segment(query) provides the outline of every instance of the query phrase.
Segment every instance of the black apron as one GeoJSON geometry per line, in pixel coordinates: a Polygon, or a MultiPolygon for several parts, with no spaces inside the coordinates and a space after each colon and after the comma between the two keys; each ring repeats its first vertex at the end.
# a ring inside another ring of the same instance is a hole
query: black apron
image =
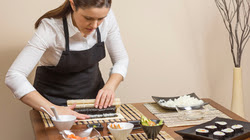
{"type": "Polygon", "coordinates": [[[95,99],[99,90],[104,87],[104,82],[101,75],[99,68],[99,61],[105,57],[105,53],[104,42],[101,42],[101,37],[100,33],[99,28],[96,29],[97,35],[97,43],[91,48],[87,50],[79,51],[70,51],[69,46],[69,37],[67,21],[64,16],[63,21],[65,40],[65,51],[63,51],[60,60],[56,66],[41,66],[37,67],[34,83],[34,86],[39,93],[48,100],[53,103],[57,105],[66,106],[67,99],[95,99]]]}

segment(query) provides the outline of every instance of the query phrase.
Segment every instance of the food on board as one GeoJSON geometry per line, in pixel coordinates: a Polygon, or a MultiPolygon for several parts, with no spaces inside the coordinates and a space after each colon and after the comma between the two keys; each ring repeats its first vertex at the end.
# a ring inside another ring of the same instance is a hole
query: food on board
{"type": "Polygon", "coordinates": [[[234,136],[234,130],[230,128],[228,128],[220,130],[226,134],[226,137],[230,137],[234,136]]]}
{"type": "Polygon", "coordinates": [[[217,126],[218,130],[224,129],[227,128],[227,122],[221,121],[216,121],[215,124],[217,126]]]}
{"type": "Polygon", "coordinates": [[[213,134],[213,138],[216,139],[220,140],[224,140],[225,136],[225,133],[220,131],[215,131],[213,134]]]}
{"type": "Polygon", "coordinates": [[[231,127],[236,133],[240,133],[244,131],[243,129],[243,125],[239,124],[234,124],[236,125],[232,125],[231,127]]]}
{"type": "Polygon", "coordinates": [[[206,129],[205,129],[200,128],[196,129],[196,134],[199,135],[205,136],[209,136],[209,131],[206,129]]]}
{"type": "Polygon", "coordinates": [[[217,131],[217,126],[213,125],[207,125],[209,126],[205,126],[205,129],[209,130],[210,135],[211,134],[216,131],[217,131]]]}

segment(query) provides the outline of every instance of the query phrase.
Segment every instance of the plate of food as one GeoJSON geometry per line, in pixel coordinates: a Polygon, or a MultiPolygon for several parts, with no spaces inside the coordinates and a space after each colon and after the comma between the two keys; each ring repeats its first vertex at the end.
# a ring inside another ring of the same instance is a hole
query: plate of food
{"type": "Polygon", "coordinates": [[[183,96],[169,97],[162,97],[152,96],[153,100],[160,106],[163,108],[171,110],[176,110],[176,106],[181,107],[195,107],[200,108],[206,104],[208,103],[206,103],[202,100],[194,93],[189,93],[191,94],[181,95],[183,96]]]}
{"type": "Polygon", "coordinates": [[[80,139],[89,140],[94,140],[99,139],[97,138],[101,136],[100,134],[95,128],[91,127],[90,128],[84,129],[68,130],[64,130],[59,133],[63,136],[63,138],[66,140],[76,140],[80,139]]]}
{"type": "Polygon", "coordinates": [[[202,124],[191,127],[187,129],[176,131],[175,132],[180,135],[185,139],[196,140],[211,140],[215,139],[230,140],[240,140],[245,139],[250,137],[250,123],[231,119],[217,117],[212,120],[202,124]]]}

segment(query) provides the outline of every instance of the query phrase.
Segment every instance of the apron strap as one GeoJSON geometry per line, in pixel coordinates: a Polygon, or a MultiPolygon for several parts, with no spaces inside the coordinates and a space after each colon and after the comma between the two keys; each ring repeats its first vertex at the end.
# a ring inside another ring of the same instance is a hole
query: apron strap
{"type": "Polygon", "coordinates": [[[97,35],[98,43],[101,43],[101,37],[99,29],[99,27],[97,27],[96,32],[97,30],[97,35]]]}
{"type": "Polygon", "coordinates": [[[65,37],[66,51],[66,55],[69,51],[69,37],[68,26],[66,17],[63,17],[63,21],[64,31],[65,37]]]}
{"type": "MultiPolygon", "coordinates": [[[[66,47],[65,45],[66,51],[66,55],[69,51],[69,34],[67,21],[66,17],[63,17],[63,23],[64,29],[65,41],[66,47]]],[[[97,33],[97,37],[98,43],[101,43],[101,37],[99,27],[96,29],[97,33]]]]}

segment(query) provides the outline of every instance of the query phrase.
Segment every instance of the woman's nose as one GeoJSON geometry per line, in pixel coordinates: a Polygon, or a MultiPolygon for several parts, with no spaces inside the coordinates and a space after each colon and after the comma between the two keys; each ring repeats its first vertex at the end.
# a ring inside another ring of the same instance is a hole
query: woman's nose
{"type": "Polygon", "coordinates": [[[91,24],[92,28],[95,29],[98,27],[98,20],[94,20],[91,24]]]}

